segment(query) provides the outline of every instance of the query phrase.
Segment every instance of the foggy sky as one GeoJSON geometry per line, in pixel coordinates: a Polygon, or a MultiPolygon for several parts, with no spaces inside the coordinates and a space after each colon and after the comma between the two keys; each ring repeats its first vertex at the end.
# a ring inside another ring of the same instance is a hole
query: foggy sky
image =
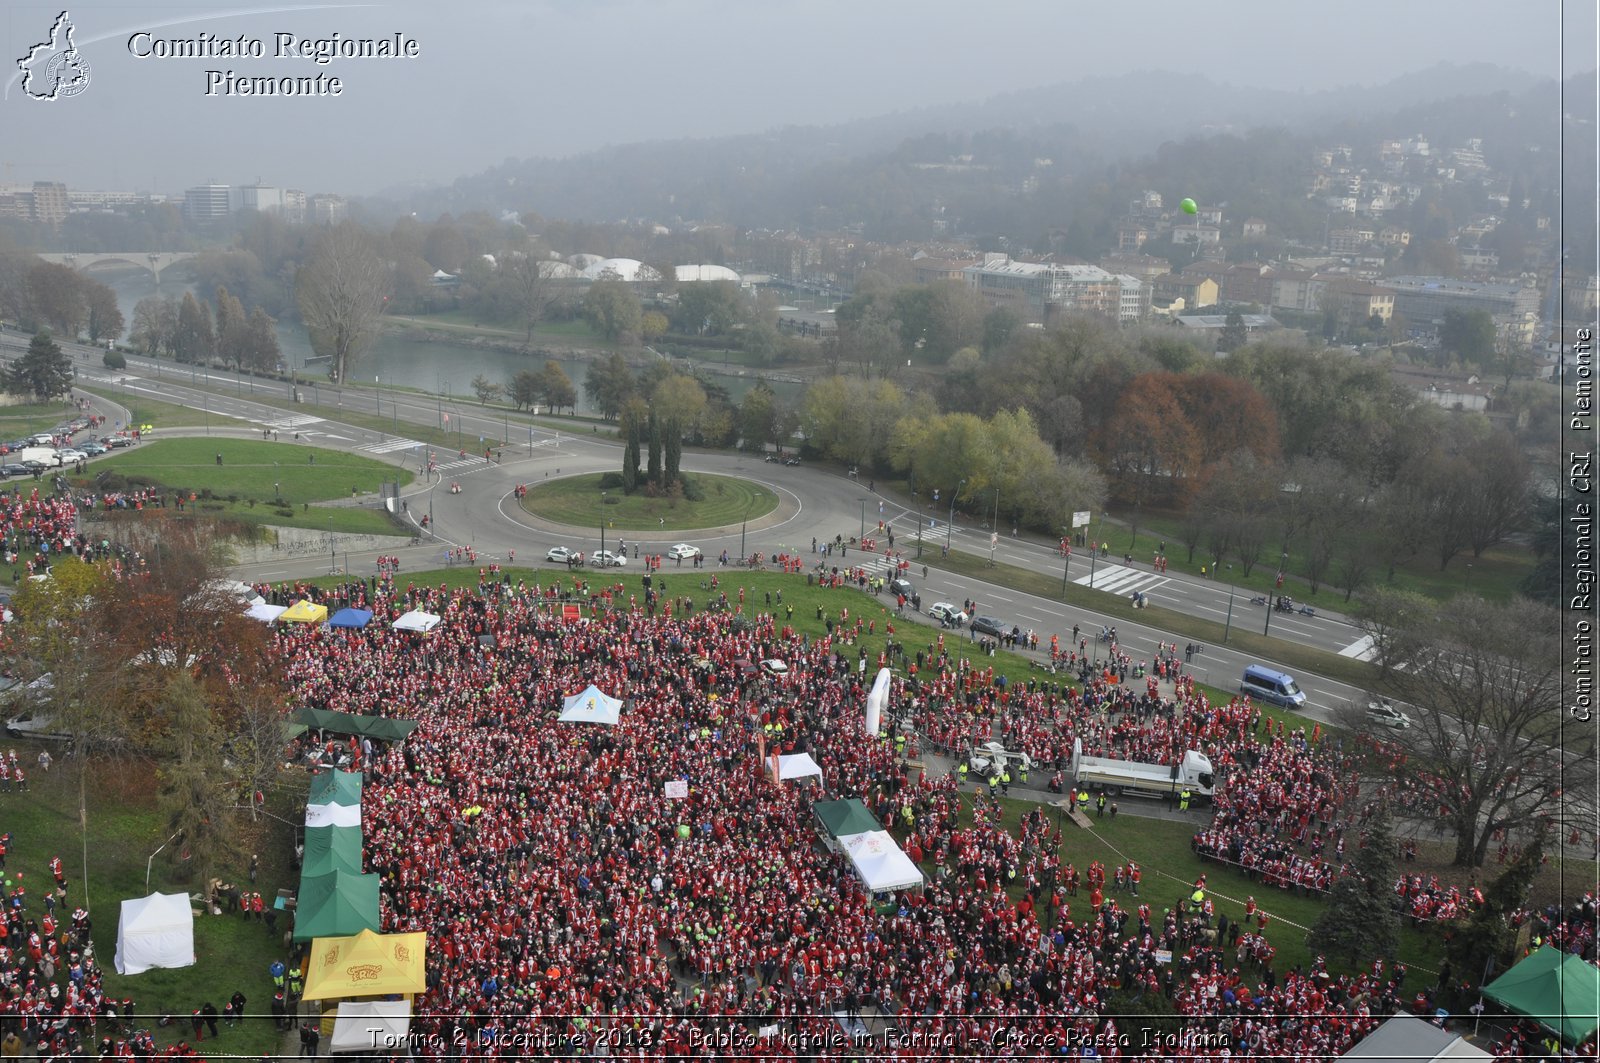
{"type": "MultiPolygon", "coordinates": [[[[406,181],[445,182],[509,158],[569,154],[609,143],[752,132],[788,124],[828,124],[931,104],[977,101],[1004,92],[1135,70],[1193,72],[1238,85],[1310,90],[1379,82],[1441,63],[1486,62],[1552,77],[1595,67],[1596,15],[1594,0],[1564,0],[1567,27],[1561,31],[1562,0],[1349,0],[1320,4],[1259,0],[1111,4],[1057,0],[569,0],[397,0],[320,11],[273,3],[101,2],[70,4],[79,50],[91,66],[91,85],[79,96],[47,103],[26,99],[14,81],[0,111],[0,183],[63,180],[75,188],[168,192],[213,180],[362,195],[406,181]],[[272,60],[273,33],[282,31],[300,36],[409,34],[420,42],[420,58],[399,60],[272,60]],[[336,74],[345,84],[340,98],[207,98],[205,70],[231,69],[243,76],[336,74]],[[140,29],[162,38],[244,34],[265,39],[268,59],[136,59],[128,52],[127,36],[140,29]]],[[[0,13],[7,79],[29,46],[43,40],[61,7],[23,2],[0,13]]]]}

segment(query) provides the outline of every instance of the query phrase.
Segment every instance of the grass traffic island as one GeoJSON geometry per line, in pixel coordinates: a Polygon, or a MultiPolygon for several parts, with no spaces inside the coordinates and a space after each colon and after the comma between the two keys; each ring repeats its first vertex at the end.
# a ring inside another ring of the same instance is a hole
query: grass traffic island
{"type": "Polygon", "coordinates": [[[779,505],[774,491],[748,480],[698,473],[686,475],[697,498],[648,495],[642,488],[627,496],[618,488],[607,488],[603,499],[600,483],[605,474],[592,474],[542,482],[531,487],[521,504],[525,511],[544,520],[575,527],[597,528],[604,521],[608,530],[685,531],[733,525],[769,514],[779,505]]]}
{"type": "Polygon", "coordinates": [[[150,442],[91,461],[86,475],[73,478],[76,486],[116,490],[148,485],[198,495],[195,504],[204,515],[256,524],[314,528],[354,534],[398,534],[398,528],[382,513],[369,508],[314,506],[331,500],[376,494],[383,482],[410,483],[413,473],[372,458],[304,445],[251,440],[205,438],[175,438],[150,442]]]}

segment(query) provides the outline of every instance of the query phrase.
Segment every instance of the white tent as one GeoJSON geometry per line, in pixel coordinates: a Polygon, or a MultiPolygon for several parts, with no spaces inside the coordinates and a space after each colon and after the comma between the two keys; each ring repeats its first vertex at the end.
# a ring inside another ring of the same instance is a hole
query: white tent
{"type": "Polygon", "coordinates": [[[259,604],[253,604],[246,611],[247,617],[268,623],[273,623],[286,611],[286,607],[263,603],[259,604]]]}
{"type": "Polygon", "coordinates": [[[441,616],[418,610],[413,610],[406,613],[396,620],[392,626],[396,630],[406,631],[427,632],[432,631],[441,621],[441,616]]]}
{"type": "Polygon", "coordinates": [[[115,957],[115,969],[119,974],[131,975],[155,968],[179,968],[196,964],[193,937],[193,913],[187,895],[154,893],[146,897],[126,899],[122,902],[115,957]]]}
{"type": "Polygon", "coordinates": [[[325,804],[312,804],[307,806],[306,827],[322,827],[326,826],[347,827],[361,827],[361,810],[359,805],[325,804]]]}
{"type": "Polygon", "coordinates": [[[559,717],[560,722],[584,722],[614,726],[618,723],[622,701],[606,694],[593,684],[583,691],[564,699],[562,712],[559,717]]]}
{"type": "Polygon", "coordinates": [[[823,772],[808,753],[781,755],[778,758],[778,782],[812,776],[821,777],[823,772]]]}
{"type": "Polygon", "coordinates": [[[1408,1013],[1400,1012],[1385,1022],[1339,1059],[1370,1063],[1425,1063],[1440,1060],[1490,1059],[1490,1055],[1462,1038],[1408,1013]]]}
{"type": "Polygon", "coordinates": [[[876,737],[880,729],[882,715],[888,704],[891,682],[891,671],[887,668],[880,668],[866,701],[864,717],[864,729],[866,734],[876,737]]]}
{"type": "Polygon", "coordinates": [[[339,1004],[330,1043],[330,1052],[354,1052],[386,1054],[406,1049],[411,1006],[406,1000],[392,1001],[379,1000],[367,1002],[345,1001],[339,1004]]]}
{"type": "Polygon", "coordinates": [[[839,841],[868,890],[874,893],[920,886],[924,876],[887,831],[873,831],[842,837],[839,841]]]}

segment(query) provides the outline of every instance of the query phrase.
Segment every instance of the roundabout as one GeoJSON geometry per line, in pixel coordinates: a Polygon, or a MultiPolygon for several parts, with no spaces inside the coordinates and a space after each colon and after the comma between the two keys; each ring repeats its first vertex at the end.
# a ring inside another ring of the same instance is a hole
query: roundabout
{"type": "Polygon", "coordinates": [[[531,486],[519,504],[526,513],[542,521],[578,528],[596,528],[603,522],[609,531],[691,531],[728,526],[765,517],[778,508],[779,498],[773,490],[752,480],[705,473],[690,473],[691,489],[683,495],[650,495],[642,485],[628,496],[610,474],[592,473],[547,481],[531,486]]]}

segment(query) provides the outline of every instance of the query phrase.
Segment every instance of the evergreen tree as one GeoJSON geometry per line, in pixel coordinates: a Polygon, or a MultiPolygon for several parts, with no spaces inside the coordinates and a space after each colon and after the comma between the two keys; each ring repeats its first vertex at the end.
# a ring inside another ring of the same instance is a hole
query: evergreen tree
{"type": "Polygon", "coordinates": [[[225,286],[219,285],[216,292],[217,307],[215,323],[216,352],[226,361],[240,367],[246,363],[249,343],[248,322],[241,301],[231,294],[225,286]]]}
{"type": "Polygon", "coordinates": [[[625,442],[622,473],[624,491],[629,494],[633,493],[638,486],[639,446],[639,426],[636,418],[626,416],[625,433],[625,442]]]}
{"type": "Polygon", "coordinates": [[[1219,336],[1217,344],[1217,350],[1223,352],[1231,352],[1245,345],[1248,339],[1248,331],[1242,314],[1237,310],[1230,310],[1225,319],[1225,324],[1219,336]]]}
{"type": "Polygon", "coordinates": [[[662,437],[660,421],[653,408],[648,417],[648,439],[647,478],[649,483],[656,488],[662,487],[662,437]]]}
{"type": "Polygon", "coordinates": [[[35,334],[26,353],[5,372],[4,387],[8,393],[35,398],[44,401],[69,393],[72,387],[73,373],[69,358],[53,340],[47,330],[35,334]]]}
{"type": "Polygon", "coordinates": [[[663,487],[668,488],[682,481],[680,469],[682,452],[682,432],[675,427],[665,433],[664,444],[665,465],[663,487]]]}
{"type": "Polygon", "coordinates": [[[1387,809],[1381,807],[1370,825],[1366,845],[1355,854],[1352,871],[1340,877],[1334,885],[1328,904],[1310,932],[1308,943],[1313,949],[1355,964],[1366,964],[1379,956],[1392,961],[1398,951],[1399,919],[1395,910],[1393,887],[1396,875],[1392,826],[1387,809]]]}

